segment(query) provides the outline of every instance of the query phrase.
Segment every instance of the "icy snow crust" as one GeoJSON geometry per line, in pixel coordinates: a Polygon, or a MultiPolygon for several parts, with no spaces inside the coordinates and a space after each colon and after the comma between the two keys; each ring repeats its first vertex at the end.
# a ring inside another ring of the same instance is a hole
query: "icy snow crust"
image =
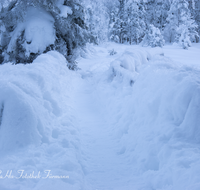
{"type": "Polygon", "coordinates": [[[200,70],[198,53],[200,46],[193,48],[187,53],[179,47],[166,46],[164,49],[156,48],[151,49],[138,46],[128,46],[109,43],[101,46],[94,46],[88,45],[85,58],[79,58],[79,66],[81,70],[74,72],[67,70],[65,58],[55,51],[39,56],[32,65],[18,65],[4,64],[0,70],[1,79],[0,84],[0,160],[2,173],[11,169],[16,176],[18,170],[23,170],[29,174],[34,171],[35,175],[40,171],[44,176],[44,170],[51,170],[52,175],[68,175],[70,179],[0,179],[0,189],[18,190],[36,189],[69,190],[153,190],[179,190],[200,190],[200,184],[200,152],[199,147],[200,137],[200,70]],[[108,52],[114,48],[117,54],[110,56],[108,52]],[[193,63],[188,63],[189,55],[193,55],[193,63]],[[176,62],[180,55],[180,62],[176,62]]]}

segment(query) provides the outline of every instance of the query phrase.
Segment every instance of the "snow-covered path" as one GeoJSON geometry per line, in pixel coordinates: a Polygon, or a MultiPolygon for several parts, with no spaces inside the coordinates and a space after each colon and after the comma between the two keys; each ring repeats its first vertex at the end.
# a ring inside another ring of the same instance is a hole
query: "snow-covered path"
{"type": "MultiPolygon", "coordinates": [[[[181,175],[175,173],[179,170],[173,165],[175,160],[182,159],[188,160],[190,158],[182,158],[176,155],[179,151],[173,150],[173,148],[169,151],[168,145],[166,148],[165,136],[176,135],[175,132],[169,130],[171,124],[165,124],[171,119],[161,119],[158,123],[159,117],[159,113],[155,110],[157,106],[160,106],[160,114],[166,114],[167,118],[168,111],[162,110],[163,105],[165,110],[168,103],[171,106],[169,102],[159,105],[159,98],[154,98],[154,88],[162,88],[162,84],[166,86],[162,93],[157,96],[174,93],[174,98],[176,95],[168,84],[167,80],[171,80],[175,75],[179,76],[179,70],[172,71],[163,65],[169,65],[171,67],[173,63],[169,60],[166,61],[159,58],[153,62],[159,65],[153,66],[156,70],[161,67],[160,73],[154,78],[147,72],[142,78],[146,75],[151,77],[146,82],[139,84],[139,90],[136,85],[133,89],[120,80],[111,82],[105,77],[112,61],[120,59],[122,54],[127,51],[125,46],[119,47],[119,54],[114,57],[108,55],[108,48],[97,48],[95,54],[89,59],[81,60],[80,64],[82,79],[75,82],[74,85],[76,89],[73,96],[75,104],[71,107],[75,108],[79,124],[81,151],[81,163],[85,176],[85,182],[84,189],[99,190],[123,190],[160,188],[167,189],[171,189],[176,185],[178,188],[186,186],[179,183],[188,175],[196,173],[185,169],[180,177],[174,177],[177,181],[171,182],[173,179],[171,175],[181,175]],[[149,100],[154,102],[153,106],[144,118],[148,123],[144,124],[141,116],[147,112],[141,109],[148,109],[146,99],[137,105],[138,99],[134,100],[134,93],[138,94],[139,98],[144,99],[140,94],[143,86],[149,85],[149,91],[145,90],[149,100]],[[138,110],[133,117],[140,122],[135,125],[131,117],[131,113],[135,113],[131,107],[135,107],[138,110]],[[167,168],[174,167],[172,173],[167,171],[163,162],[169,162],[167,168]],[[158,131],[162,135],[150,134],[154,131],[158,131]],[[157,124],[150,124],[153,119],[157,120],[157,124]],[[173,154],[168,160],[165,154],[173,154]],[[155,125],[155,127],[148,129],[148,125],[155,125]],[[144,125],[143,129],[136,130],[137,128],[144,125]],[[156,81],[156,87],[150,86],[156,81]],[[167,125],[163,129],[158,126],[167,125]],[[161,77],[164,73],[164,82],[161,77]],[[154,150],[156,146],[158,150],[154,150]],[[126,124],[129,123],[129,128],[126,124]]],[[[179,79],[170,83],[176,85],[180,83],[180,87],[184,86],[185,90],[178,96],[182,96],[180,104],[175,100],[178,106],[188,102],[184,97],[189,98],[187,87],[188,83],[182,85],[179,79]]],[[[194,153],[194,161],[199,166],[198,158],[198,154],[194,153]]],[[[177,139],[168,144],[176,147],[176,143],[180,143],[177,139]]],[[[192,150],[185,148],[185,155],[192,150]]],[[[177,113],[181,111],[179,107],[175,107],[177,113]]],[[[183,161],[177,161],[178,166],[183,161]]],[[[134,47],[132,50],[127,50],[134,52],[134,47]]],[[[189,86],[193,83],[189,82],[189,86]]],[[[194,117],[191,121],[196,119],[194,117]]],[[[194,181],[189,183],[195,183],[194,181]]]]}
{"type": "Polygon", "coordinates": [[[121,156],[115,152],[117,152],[116,148],[120,142],[113,138],[113,135],[110,130],[110,123],[108,119],[104,117],[104,109],[101,104],[98,103],[98,99],[94,95],[93,91],[92,89],[96,88],[91,83],[92,78],[83,82],[83,84],[75,85],[81,87],[77,91],[75,97],[76,103],[74,106],[79,123],[81,151],[82,151],[82,157],[81,159],[84,170],[87,189],[89,188],[97,190],[102,190],[121,189],[127,182],[130,169],[121,156]]]}

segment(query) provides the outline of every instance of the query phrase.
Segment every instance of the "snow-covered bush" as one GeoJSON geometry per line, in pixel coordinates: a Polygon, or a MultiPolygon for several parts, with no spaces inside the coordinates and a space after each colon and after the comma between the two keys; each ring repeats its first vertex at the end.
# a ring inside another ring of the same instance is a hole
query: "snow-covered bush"
{"type": "Polygon", "coordinates": [[[184,49],[188,49],[189,46],[190,48],[191,44],[190,37],[188,28],[184,25],[181,25],[181,26],[177,28],[177,40],[178,44],[182,46],[184,49]]]}
{"type": "Polygon", "coordinates": [[[60,1],[48,0],[43,1],[41,0],[15,0],[10,3],[8,7],[3,8],[0,14],[1,19],[2,23],[5,27],[5,30],[1,36],[2,38],[1,42],[2,56],[4,57],[4,61],[11,61],[15,63],[29,63],[33,61],[39,54],[47,52],[51,50],[56,50],[63,54],[67,58],[72,55],[74,50],[79,47],[84,47],[89,40],[91,36],[87,30],[84,21],[84,8],[78,1],[66,0],[58,0],[60,1]]]}
{"type": "Polygon", "coordinates": [[[164,56],[163,49],[159,47],[155,48],[152,48],[147,51],[143,51],[145,50],[142,48],[137,47],[137,49],[127,49],[122,55],[112,62],[111,62],[109,71],[111,75],[111,78],[114,79],[114,78],[120,81],[122,81],[132,86],[136,80],[139,75],[140,70],[142,66],[143,65],[144,65],[155,58],[157,58],[161,56],[164,56]]]}
{"type": "Polygon", "coordinates": [[[110,68],[110,72],[113,77],[118,78],[121,80],[125,81],[128,84],[133,85],[138,75],[138,71],[140,66],[143,64],[147,63],[147,60],[150,59],[150,54],[149,54],[146,52],[139,50],[134,51],[134,52],[128,50],[124,52],[120,58],[118,58],[111,63],[110,68]]]}
{"type": "Polygon", "coordinates": [[[117,52],[113,49],[108,51],[110,52],[109,53],[111,56],[117,54],[117,52]]]}
{"type": "Polygon", "coordinates": [[[152,25],[150,25],[148,30],[142,42],[142,45],[145,46],[158,47],[156,46],[163,47],[165,42],[161,33],[160,34],[160,30],[152,25]]]}
{"type": "Polygon", "coordinates": [[[112,36],[111,34],[110,40],[114,42],[119,43],[119,41],[120,41],[118,36],[113,34],[112,36]]]}

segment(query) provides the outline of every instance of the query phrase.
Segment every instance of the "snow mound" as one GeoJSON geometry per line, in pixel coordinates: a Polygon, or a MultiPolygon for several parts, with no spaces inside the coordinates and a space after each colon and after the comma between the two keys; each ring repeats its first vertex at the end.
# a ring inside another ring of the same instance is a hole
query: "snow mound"
{"type": "Polygon", "coordinates": [[[42,134],[40,134],[39,130],[43,130],[43,126],[39,126],[39,122],[38,118],[36,114],[36,110],[33,109],[31,102],[31,98],[25,98],[28,96],[19,87],[14,84],[0,81],[0,90],[1,92],[0,97],[1,113],[0,118],[1,116],[0,135],[0,149],[8,150],[26,146],[31,143],[38,145],[41,143],[42,134]],[[38,131],[37,126],[39,129],[38,131]]]}
{"type": "Polygon", "coordinates": [[[52,51],[41,55],[31,64],[21,64],[15,65],[7,64],[1,65],[0,74],[1,79],[0,84],[0,151],[1,149],[0,161],[1,175],[6,177],[6,172],[12,170],[12,175],[17,177],[13,179],[7,177],[0,182],[0,189],[7,189],[12,190],[17,188],[21,190],[34,189],[55,189],[59,186],[60,190],[69,189],[76,190],[81,188],[83,172],[79,160],[79,139],[78,132],[74,126],[76,122],[73,115],[73,111],[69,104],[70,100],[69,92],[72,87],[69,82],[75,74],[67,68],[67,62],[62,54],[52,51]],[[24,177],[27,173],[29,177],[34,171],[34,176],[37,176],[39,172],[41,177],[36,179],[21,178],[17,179],[20,175],[18,170],[24,170],[24,177]],[[63,179],[42,179],[47,175],[46,170],[50,170],[52,176],[69,176],[69,178],[63,179]]]}
{"type": "Polygon", "coordinates": [[[1,92],[0,97],[1,112],[0,119],[1,117],[0,134],[0,148],[6,150],[14,149],[26,146],[27,145],[32,144],[38,145],[43,142],[49,142],[45,132],[47,127],[48,129],[47,120],[45,121],[43,117],[47,115],[48,112],[52,113],[56,115],[61,115],[61,110],[59,104],[52,96],[51,90],[59,90],[57,85],[59,84],[58,75],[62,67],[63,70],[66,65],[65,58],[60,55],[56,52],[51,52],[40,56],[30,65],[19,65],[15,66],[7,64],[1,67],[0,75],[2,79],[0,82],[0,88],[1,92]]]}

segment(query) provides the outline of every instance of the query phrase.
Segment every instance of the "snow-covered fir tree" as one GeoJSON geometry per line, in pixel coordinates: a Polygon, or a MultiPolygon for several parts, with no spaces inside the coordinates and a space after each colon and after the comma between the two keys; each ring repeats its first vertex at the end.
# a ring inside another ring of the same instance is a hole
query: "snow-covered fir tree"
{"type": "Polygon", "coordinates": [[[54,1],[56,0],[16,0],[11,2],[8,6],[2,9],[1,14],[1,19],[6,31],[2,34],[3,36],[1,43],[1,49],[3,58],[4,56],[4,61],[11,61],[15,63],[24,63],[31,62],[40,54],[46,52],[50,50],[56,50],[62,53],[69,61],[73,62],[73,53],[77,48],[82,47],[87,43],[92,36],[87,30],[85,22],[84,9],[83,5],[80,1],[64,0],[54,1]]]}
{"type": "Polygon", "coordinates": [[[91,42],[99,43],[108,39],[109,17],[106,7],[103,0],[102,1],[92,0],[87,0],[86,11],[86,24],[89,30],[93,37],[95,37],[91,42]]]}
{"type": "Polygon", "coordinates": [[[145,25],[144,17],[145,13],[144,8],[141,3],[136,2],[132,1],[129,1],[126,5],[126,20],[125,20],[127,28],[126,27],[127,35],[127,42],[129,42],[131,44],[135,43],[136,44],[140,43],[142,39],[144,36],[146,28],[146,23],[145,25]]]}
{"type": "Polygon", "coordinates": [[[187,26],[183,24],[181,25],[177,28],[177,32],[179,35],[177,37],[177,43],[181,45],[184,49],[189,49],[187,48],[191,46],[190,34],[187,26]]]}
{"type": "MultiPolygon", "coordinates": [[[[176,42],[182,44],[180,45],[187,44],[188,44],[188,48],[190,43],[192,42],[188,43],[188,40],[192,40],[193,41],[197,35],[196,29],[197,25],[196,25],[194,20],[192,19],[190,11],[188,7],[188,2],[185,0],[174,0],[172,4],[171,5],[168,15],[167,22],[168,22],[166,27],[165,30],[165,36],[168,42],[176,42]],[[184,40],[183,36],[187,37],[187,43],[182,43],[182,40],[184,40]]],[[[185,46],[182,47],[185,48],[185,46]]]]}
{"type": "Polygon", "coordinates": [[[119,2],[118,12],[116,20],[113,26],[113,31],[115,31],[114,34],[113,33],[115,39],[118,38],[119,42],[122,43],[125,41],[126,28],[125,17],[125,2],[127,1],[123,0],[118,0],[119,2]]]}
{"type": "Polygon", "coordinates": [[[112,41],[119,43],[119,40],[118,33],[115,27],[116,27],[116,23],[118,19],[117,14],[118,16],[118,11],[117,7],[114,7],[114,8],[110,10],[109,17],[110,17],[109,24],[109,32],[108,36],[109,34],[109,39],[112,41]]]}
{"type": "Polygon", "coordinates": [[[165,42],[161,33],[159,29],[152,25],[150,25],[148,30],[147,31],[145,36],[142,42],[142,45],[145,46],[158,47],[156,46],[163,47],[165,42]]]}
{"type": "Polygon", "coordinates": [[[145,33],[146,26],[145,21],[145,12],[143,4],[140,2],[138,2],[131,0],[128,1],[120,0],[118,6],[112,13],[110,29],[111,33],[111,39],[117,42],[122,43],[127,43],[127,42],[131,44],[135,43],[136,44],[140,42],[145,33]],[[118,10],[118,14],[116,14],[116,10],[118,10]]]}
{"type": "Polygon", "coordinates": [[[198,34],[198,36],[194,36],[197,38],[195,38],[195,42],[199,42],[200,38],[199,39],[200,33],[200,0],[189,0],[189,7],[192,17],[195,21],[197,25],[197,30],[196,30],[198,34]]]}
{"type": "Polygon", "coordinates": [[[162,31],[164,29],[166,22],[167,14],[170,8],[170,1],[166,0],[150,0],[145,3],[146,7],[146,17],[147,21],[146,21],[148,25],[151,24],[158,28],[162,31]]]}

